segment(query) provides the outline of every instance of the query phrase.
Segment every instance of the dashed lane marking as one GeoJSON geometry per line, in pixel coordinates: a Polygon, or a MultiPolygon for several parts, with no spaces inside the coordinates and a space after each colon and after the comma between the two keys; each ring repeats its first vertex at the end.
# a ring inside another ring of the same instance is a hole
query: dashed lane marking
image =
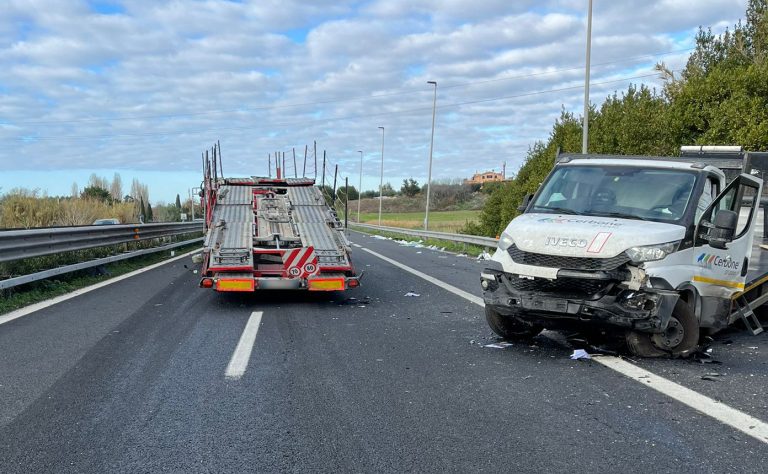
{"type": "Polygon", "coordinates": [[[263,312],[253,312],[249,318],[225,372],[225,377],[229,379],[239,380],[246,371],[256,338],[262,317],[263,312]]]}
{"type": "Polygon", "coordinates": [[[436,285],[441,288],[446,290],[482,307],[484,307],[483,299],[433,277],[410,267],[369,249],[361,247],[362,250],[375,256],[397,267],[423,279],[436,285]]]}
{"type": "Polygon", "coordinates": [[[159,267],[168,263],[173,262],[193,254],[202,251],[198,249],[183,254],[122,275],[57,297],[37,303],[36,303],[0,316],[0,325],[7,323],[14,320],[70,299],[126,279],[159,267]]]}
{"type": "MultiPolygon", "coordinates": [[[[669,380],[654,374],[617,357],[607,356],[595,356],[594,360],[600,364],[682,403],[698,411],[738,430],[764,443],[768,443],[768,424],[747,414],[669,380]]],[[[483,299],[410,267],[369,249],[361,247],[362,250],[412,274],[451,292],[471,302],[484,307],[483,299]]]]}

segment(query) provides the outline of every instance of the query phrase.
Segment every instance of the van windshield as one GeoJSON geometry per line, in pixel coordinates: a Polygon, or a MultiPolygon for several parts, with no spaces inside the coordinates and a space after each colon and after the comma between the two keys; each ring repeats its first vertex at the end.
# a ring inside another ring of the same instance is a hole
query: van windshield
{"type": "Polygon", "coordinates": [[[677,222],[682,218],[688,206],[696,178],[695,173],[682,170],[645,168],[614,166],[599,166],[580,165],[558,167],[549,177],[532,208],[532,212],[544,212],[614,217],[669,222],[677,222]]]}

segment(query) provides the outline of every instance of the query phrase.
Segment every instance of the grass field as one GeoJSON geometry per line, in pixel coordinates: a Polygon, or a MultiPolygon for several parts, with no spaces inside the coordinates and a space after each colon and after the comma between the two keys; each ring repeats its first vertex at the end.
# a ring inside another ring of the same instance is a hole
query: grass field
{"type": "MultiPolygon", "coordinates": [[[[477,210],[463,210],[461,211],[442,211],[430,212],[430,219],[429,230],[445,232],[455,232],[459,229],[464,226],[467,221],[477,221],[481,211],[477,210]]],[[[419,228],[423,228],[424,212],[407,212],[403,213],[382,213],[382,218],[381,225],[414,229],[419,228]]],[[[378,224],[378,213],[361,213],[361,222],[369,224],[378,224]]],[[[356,212],[350,212],[350,219],[356,219],[356,212]]]]}

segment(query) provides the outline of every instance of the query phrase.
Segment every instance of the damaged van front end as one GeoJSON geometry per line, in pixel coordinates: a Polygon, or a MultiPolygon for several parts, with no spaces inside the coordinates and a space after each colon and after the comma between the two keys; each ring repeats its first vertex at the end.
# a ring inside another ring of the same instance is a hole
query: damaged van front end
{"type": "Polygon", "coordinates": [[[554,216],[545,214],[526,214],[514,220],[500,238],[499,247],[481,274],[481,282],[486,310],[507,321],[513,326],[535,328],[584,328],[585,324],[597,328],[614,327],[649,333],[660,333],[666,330],[679,296],[672,286],[660,278],[650,278],[644,262],[662,259],[675,252],[685,230],[681,227],[658,223],[632,221],[599,217],[554,216]],[[660,244],[648,241],[629,247],[629,240],[636,242],[641,234],[665,241],[660,244]],[[648,227],[654,227],[654,232],[648,232],[648,227]],[[564,236],[564,225],[568,230],[564,236]]]}

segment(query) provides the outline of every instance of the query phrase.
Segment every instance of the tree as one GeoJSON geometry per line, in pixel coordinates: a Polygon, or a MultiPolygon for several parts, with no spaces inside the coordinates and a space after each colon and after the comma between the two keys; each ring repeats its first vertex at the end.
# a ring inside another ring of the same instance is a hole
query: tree
{"type": "Polygon", "coordinates": [[[130,194],[134,199],[138,200],[142,199],[148,203],[149,199],[148,187],[140,182],[138,179],[134,178],[132,181],[130,194]]]}
{"type": "Polygon", "coordinates": [[[96,186],[89,186],[84,189],[80,195],[81,199],[94,200],[106,203],[112,203],[112,198],[110,194],[106,189],[96,186]]]}
{"type": "Polygon", "coordinates": [[[181,209],[181,203],[180,196],[178,193],[176,196],[175,204],[178,209],[181,209]]]}
{"type": "Polygon", "coordinates": [[[139,220],[142,222],[147,222],[147,213],[143,197],[140,197],[139,206],[139,220]]]}
{"type": "Polygon", "coordinates": [[[112,181],[109,188],[111,196],[114,201],[120,201],[123,195],[122,181],[121,177],[119,173],[115,173],[112,181]]]}
{"type": "Polygon", "coordinates": [[[366,190],[360,194],[361,199],[370,199],[375,197],[378,195],[378,191],[370,190],[366,190]]]}
{"type": "Polygon", "coordinates": [[[153,211],[150,203],[148,202],[147,201],[146,214],[146,222],[152,222],[153,220],[153,211]]]}
{"type": "Polygon", "coordinates": [[[397,195],[396,191],[392,187],[391,183],[387,182],[382,186],[381,191],[381,195],[391,197],[397,195]]]}
{"type": "Polygon", "coordinates": [[[88,187],[97,187],[106,190],[110,189],[110,185],[107,179],[99,176],[94,173],[92,173],[89,178],[88,187]]]}
{"type": "Polygon", "coordinates": [[[420,186],[419,186],[418,182],[411,178],[404,180],[400,190],[401,194],[406,195],[404,196],[412,197],[418,194],[421,190],[420,186]]]}
{"type": "Polygon", "coordinates": [[[72,198],[78,198],[80,194],[79,188],[76,182],[73,182],[71,187],[71,191],[70,194],[72,198]]]}

